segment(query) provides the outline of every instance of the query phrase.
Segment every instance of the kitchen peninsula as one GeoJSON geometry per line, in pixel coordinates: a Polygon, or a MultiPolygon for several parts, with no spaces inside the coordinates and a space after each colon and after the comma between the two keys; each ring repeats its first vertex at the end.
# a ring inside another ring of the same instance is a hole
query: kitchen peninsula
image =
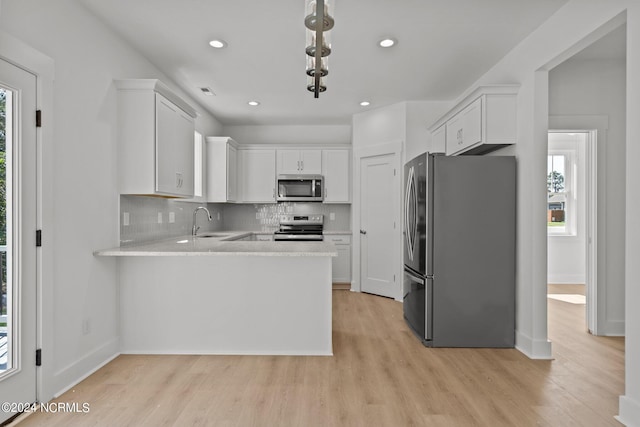
{"type": "Polygon", "coordinates": [[[95,256],[114,256],[118,258],[120,335],[122,354],[236,354],[277,355],[332,355],[332,341],[331,258],[337,255],[335,245],[324,242],[300,242],[244,241],[236,240],[251,234],[226,232],[198,237],[186,236],[142,244],[97,251],[95,256]]]}

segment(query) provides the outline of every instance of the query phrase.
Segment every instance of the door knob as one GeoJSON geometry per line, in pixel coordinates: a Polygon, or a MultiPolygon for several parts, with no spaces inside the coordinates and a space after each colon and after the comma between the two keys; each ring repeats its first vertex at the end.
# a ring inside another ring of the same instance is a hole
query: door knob
{"type": "Polygon", "coordinates": [[[360,234],[365,235],[368,233],[366,231],[361,229],[360,232],[360,234]]]}

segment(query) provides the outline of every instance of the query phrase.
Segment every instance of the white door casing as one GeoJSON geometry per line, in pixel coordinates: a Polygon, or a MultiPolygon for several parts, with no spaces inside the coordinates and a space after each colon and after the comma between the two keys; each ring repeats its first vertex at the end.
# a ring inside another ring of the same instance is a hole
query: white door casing
{"type": "Polygon", "coordinates": [[[587,131],[589,135],[587,143],[587,157],[586,161],[587,173],[586,191],[587,195],[586,230],[587,235],[586,248],[586,291],[587,297],[586,316],[587,326],[592,335],[623,335],[624,325],[607,322],[606,306],[606,280],[602,280],[606,265],[606,251],[599,250],[600,242],[606,241],[606,227],[598,227],[599,224],[606,224],[605,211],[599,213],[598,204],[606,205],[606,193],[602,192],[598,193],[598,176],[606,176],[606,162],[599,153],[598,147],[606,146],[606,137],[609,126],[609,117],[599,115],[574,115],[558,116],[549,116],[549,132],[570,132],[587,131]]]}
{"type": "Polygon", "coordinates": [[[402,143],[393,143],[359,150],[354,153],[355,164],[354,203],[353,223],[354,227],[353,257],[354,263],[354,290],[385,296],[401,300],[402,296],[401,281],[402,254],[401,247],[401,222],[400,218],[401,172],[400,163],[402,143]]]}
{"type": "MultiPolygon", "coordinates": [[[[35,363],[36,337],[36,273],[37,269],[35,239],[36,225],[37,176],[36,125],[35,121],[36,107],[36,76],[4,60],[0,60],[0,85],[11,94],[13,108],[7,112],[7,128],[12,127],[11,132],[7,132],[7,256],[7,270],[12,270],[6,287],[11,288],[12,295],[8,302],[11,306],[11,312],[7,317],[7,332],[11,362],[6,371],[0,373],[0,401],[17,404],[36,401],[36,368],[35,363]]],[[[0,411],[0,422],[12,417],[21,408],[8,406],[0,411]]]]}

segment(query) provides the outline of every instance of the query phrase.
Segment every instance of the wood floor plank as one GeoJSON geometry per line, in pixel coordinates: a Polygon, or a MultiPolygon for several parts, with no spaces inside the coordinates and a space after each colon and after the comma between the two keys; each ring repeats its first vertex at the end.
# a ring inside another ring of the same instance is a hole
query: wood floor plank
{"type": "Polygon", "coordinates": [[[531,360],[515,349],[433,349],[424,347],[409,330],[403,319],[401,303],[385,298],[346,291],[333,291],[333,357],[254,356],[212,356],[184,355],[168,356],[122,355],[58,398],[57,402],[90,403],[90,413],[35,413],[22,421],[20,426],[390,426],[616,426],[618,398],[624,391],[624,338],[594,337],[587,332],[584,322],[584,306],[549,299],[549,335],[553,343],[554,361],[531,360]]]}

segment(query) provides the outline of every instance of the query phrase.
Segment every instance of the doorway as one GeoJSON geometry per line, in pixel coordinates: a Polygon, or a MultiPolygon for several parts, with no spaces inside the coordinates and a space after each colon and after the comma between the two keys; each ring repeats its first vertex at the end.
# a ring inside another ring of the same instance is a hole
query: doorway
{"type": "Polygon", "coordinates": [[[399,150],[394,143],[362,150],[356,154],[356,175],[358,179],[359,191],[355,192],[360,199],[354,214],[354,225],[358,236],[355,257],[357,257],[359,266],[358,271],[360,291],[391,298],[401,299],[400,285],[398,281],[401,251],[399,246],[400,204],[399,150]]]}
{"type": "MultiPolygon", "coordinates": [[[[0,315],[0,401],[14,403],[28,403],[36,401],[36,229],[36,76],[4,60],[0,60],[0,264],[1,268],[0,315]]],[[[0,410],[0,424],[25,409],[15,406],[0,410]]]]}
{"type": "Polygon", "coordinates": [[[589,320],[596,314],[587,303],[596,297],[596,277],[589,273],[591,266],[596,264],[596,254],[592,242],[597,234],[594,208],[597,194],[596,173],[592,168],[597,164],[596,151],[597,132],[584,130],[548,131],[547,177],[547,241],[548,253],[547,272],[548,296],[550,303],[557,304],[557,300],[569,309],[580,312],[583,319],[581,327],[587,330],[594,322],[589,320]]]}

